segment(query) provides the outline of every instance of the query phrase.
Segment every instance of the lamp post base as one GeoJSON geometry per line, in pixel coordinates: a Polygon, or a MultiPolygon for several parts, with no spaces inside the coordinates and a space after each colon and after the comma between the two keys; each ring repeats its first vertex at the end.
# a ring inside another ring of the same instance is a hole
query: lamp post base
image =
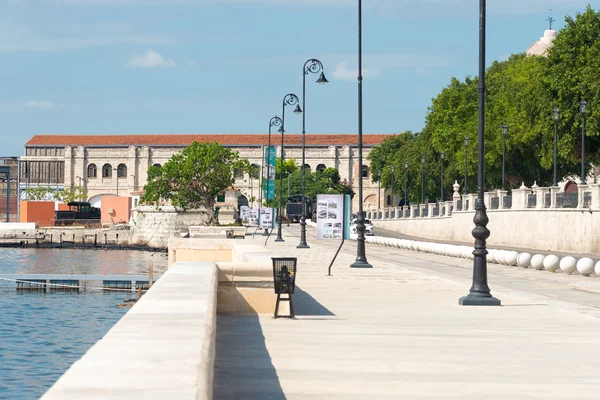
{"type": "Polygon", "coordinates": [[[459,305],[464,306],[501,306],[501,301],[493,296],[488,296],[486,297],[469,294],[469,295],[459,298],[459,305]]]}
{"type": "Polygon", "coordinates": [[[300,243],[296,248],[303,249],[309,249],[310,247],[310,246],[304,243],[300,243]]]}
{"type": "Polygon", "coordinates": [[[285,242],[285,240],[281,238],[278,238],[273,241],[275,242],[285,242]]]}
{"type": "Polygon", "coordinates": [[[360,261],[356,260],[352,265],[351,263],[350,268],[373,268],[373,266],[372,265],[365,261],[360,261]]]}
{"type": "Polygon", "coordinates": [[[265,229],[262,236],[268,236],[269,234],[268,229],[265,228],[265,229]]]}

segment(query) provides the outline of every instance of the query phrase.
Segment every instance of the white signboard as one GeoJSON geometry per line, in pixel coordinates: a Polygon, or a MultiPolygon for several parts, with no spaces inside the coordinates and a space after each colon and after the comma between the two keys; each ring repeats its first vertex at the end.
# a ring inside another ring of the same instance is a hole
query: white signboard
{"type": "Polygon", "coordinates": [[[242,223],[243,224],[249,226],[258,226],[259,222],[258,218],[259,214],[259,210],[257,209],[250,208],[246,206],[242,206],[241,208],[240,206],[240,216],[242,223]]]}
{"type": "Polygon", "coordinates": [[[319,194],[317,197],[316,213],[317,217],[317,239],[343,239],[344,206],[344,199],[343,195],[325,195],[319,194]]]}
{"type": "Polygon", "coordinates": [[[273,208],[261,208],[260,210],[259,208],[260,216],[260,228],[265,229],[272,228],[273,226],[273,208]]]}

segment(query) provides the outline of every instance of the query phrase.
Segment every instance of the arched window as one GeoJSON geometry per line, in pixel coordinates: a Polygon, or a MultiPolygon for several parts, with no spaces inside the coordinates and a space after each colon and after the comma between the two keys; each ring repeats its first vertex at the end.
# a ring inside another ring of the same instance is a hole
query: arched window
{"type": "Polygon", "coordinates": [[[97,168],[95,164],[89,164],[87,168],[87,177],[90,178],[96,178],[97,176],[97,168]]]}
{"type": "Polygon", "coordinates": [[[389,195],[387,195],[386,203],[389,207],[391,204],[391,196],[389,195]]]}
{"type": "Polygon", "coordinates": [[[319,164],[316,169],[319,172],[323,172],[326,168],[327,167],[323,164],[319,164]]]}
{"type": "Polygon", "coordinates": [[[260,166],[259,166],[256,164],[252,164],[253,171],[249,174],[253,179],[258,179],[260,175],[260,166]]]}
{"type": "Polygon", "coordinates": [[[122,178],[127,177],[127,166],[124,164],[119,164],[117,168],[117,176],[118,178],[122,178]]]}
{"type": "Polygon", "coordinates": [[[236,179],[245,177],[244,176],[244,171],[241,169],[235,168],[234,171],[234,176],[236,179]]]}
{"type": "Polygon", "coordinates": [[[112,166],[109,164],[104,164],[102,168],[102,177],[105,178],[111,178],[112,176],[112,166]]]}
{"type": "Polygon", "coordinates": [[[304,168],[306,173],[310,173],[311,171],[311,166],[308,164],[304,164],[303,168],[303,170],[304,168]]]}
{"type": "Polygon", "coordinates": [[[161,168],[161,164],[157,163],[153,164],[154,168],[155,167],[161,168]]]}
{"type": "Polygon", "coordinates": [[[369,167],[364,165],[362,167],[362,178],[368,178],[369,176],[369,167]]]}

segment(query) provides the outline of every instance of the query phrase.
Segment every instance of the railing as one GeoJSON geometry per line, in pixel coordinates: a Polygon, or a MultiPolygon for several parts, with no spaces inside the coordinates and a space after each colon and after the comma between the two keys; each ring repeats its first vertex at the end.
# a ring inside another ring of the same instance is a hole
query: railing
{"type": "Polygon", "coordinates": [[[495,196],[497,197],[492,197],[491,200],[490,209],[495,210],[499,209],[500,200],[499,197],[495,196]]]}
{"type": "Polygon", "coordinates": [[[416,218],[420,217],[420,210],[419,208],[415,208],[414,211],[414,217],[418,217],[416,218]]]}
{"type": "Polygon", "coordinates": [[[460,198],[457,202],[457,211],[462,211],[463,209],[463,200],[461,199],[460,198]]]}
{"type": "Polygon", "coordinates": [[[551,193],[545,193],[544,195],[544,199],[543,208],[550,208],[551,204],[551,193]]]}
{"type": "Polygon", "coordinates": [[[512,207],[512,196],[504,196],[503,199],[503,208],[506,209],[511,209],[512,207]]]}
{"type": "Polygon", "coordinates": [[[424,208],[422,212],[422,216],[424,217],[428,217],[429,212],[428,208],[424,208]]]}
{"type": "Polygon", "coordinates": [[[556,207],[559,208],[577,208],[578,204],[578,193],[574,192],[576,193],[557,193],[556,196],[556,207]]]}
{"type": "Polygon", "coordinates": [[[391,217],[392,219],[395,218],[396,211],[397,210],[393,209],[391,211],[391,217]]]}
{"type": "Polygon", "coordinates": [[[439,216],[440,212],[439,207],[434,207],[433,210],[432,214],[435,218],[435,216],[439,216]]]}
{"type": "Polygon", "coordinates": [[[537,195],[535,194],[528,194],[527,197],[527,208],[536,208],[537,202],[537,195]]]}
{"type": "Polygon", "coordinates": [[[466,199],[464,204],[466,205],[464,206],[463,211],[468,211],[469,209],[469,199],[466,199]]]}

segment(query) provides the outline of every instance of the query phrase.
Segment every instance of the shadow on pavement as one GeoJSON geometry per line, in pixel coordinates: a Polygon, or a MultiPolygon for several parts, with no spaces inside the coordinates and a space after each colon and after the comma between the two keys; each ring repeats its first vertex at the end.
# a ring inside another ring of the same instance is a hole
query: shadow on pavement
{"type": "Polygon", "coordinates": [[[214,382],[214,399],[259,399],[286,400],[276,372],[265,344],[265,340],[258,315],[217,315],[216,352],[214,382]]]}
{"type": "Polygon", "coordinates": [[[296,286],[295,290],[295,294],[293,295],[294,309],[296,316],[334,316],[335,314],[325,307],[315,299],[309,294],[300,288],[301,287],[296,286]]]}

